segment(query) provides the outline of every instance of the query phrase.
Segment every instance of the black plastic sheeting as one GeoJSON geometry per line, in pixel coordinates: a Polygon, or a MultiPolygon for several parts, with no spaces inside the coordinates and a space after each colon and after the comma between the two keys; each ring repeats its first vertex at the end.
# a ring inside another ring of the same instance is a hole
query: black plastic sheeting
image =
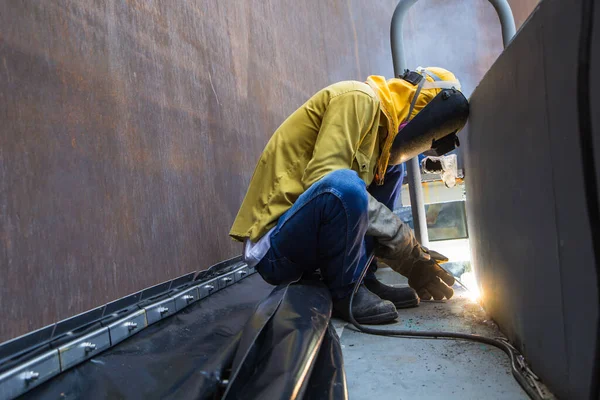
{"type": "Polygon", "coordinates": [[[328,399],[333,400],[344,399],[348,399],[348,390],[347,386],[340,340],[332,324],[330,323],[324,337],[313,371],[310,378],[305,396],[306,399],[328,399]]]}
{"type": "Polygon", "coordinates": [[[331,299],[326,287],[320,282],[305,282],[274,288],[266,283],[256,274],[196,303],[178,313],[147,328],[131,338],[26,393],[22,398],[75,399],[131,399],[144,398],[221,399],[226,389],[225,399],[267,398],[272,399],[348,399],[340,342],[330,323],[331,299]]]}
{"type": "Polygon", "coordinates": [[[328,289],[320,281],[306,281],[300,283],[277,287],[269,297],[259,305],[256,312],[246,326],[233,364],[231,380],[224,399],[328,399],[339,399],[348,398],[340,344],[335,331],[329,324],[331,315],[332,303],[328,289]]]}
{"type": "Polygon", "coordinates": [[[220,390],[221,376],[233,359],[241,331],[257,305],[273,288],[255,274],[198,302],[168,318],[160,321],[127,340],[82,364],[54,378],[24,395],[31,398],[58,399],[156,398],[213,399],[220,390]]]}

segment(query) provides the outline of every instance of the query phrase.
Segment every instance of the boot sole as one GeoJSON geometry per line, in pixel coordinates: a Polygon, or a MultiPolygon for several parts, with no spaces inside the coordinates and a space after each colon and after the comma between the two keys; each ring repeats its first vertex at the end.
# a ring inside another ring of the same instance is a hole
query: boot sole
{"type": "Polygon", "coordinates": [[[371,325],[376,324],[381,324],[393,321],[398,318],[398,313],[394,311],[395,312],[388,312],[359,318],[355,317],[355,320],[360,324],[367,324],[371,325]]]}
{"type": "Polygon", "coordinates": [[[420,302],[419,298],[414,299],[401,302],[398,302],[394,303],[394,304],[397,309],[401,309],[417,307],[418,306],[420,302]]]}

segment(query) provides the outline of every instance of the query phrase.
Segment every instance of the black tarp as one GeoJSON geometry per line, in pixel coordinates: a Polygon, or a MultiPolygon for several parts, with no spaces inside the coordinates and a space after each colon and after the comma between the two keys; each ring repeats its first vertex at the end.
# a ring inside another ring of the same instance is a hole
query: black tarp
{"type": "Polygon", "coordinates": [[[329,326],[332,306],[331,298],[328,290],[320,281],[307,281],[287,286],[280,286],[258,307],[245,329],[233,364],[231,380],[224,399],[250,399],[259,398],[269,399],[334,398],[338,399],[347,397],[346,383],[342,365],[341,347],[334,329],[329,326]]]}
{"type": "Polygon", "coordinates": [[[331,300],[327,290],[320,282],[306,282],[274,288],[266,283],[257,274],[218,292],[147,328],[131,338],[87,361],[61,374],[24,395],[24,398],[97,399],[171,398],[184,399],[219,399],[228,390],[227,398],[336,399],[348,398],[340,344],[334,329],[330,326],[331,300]],[[230,370],[232,378],[228,388],[230,370]]]}

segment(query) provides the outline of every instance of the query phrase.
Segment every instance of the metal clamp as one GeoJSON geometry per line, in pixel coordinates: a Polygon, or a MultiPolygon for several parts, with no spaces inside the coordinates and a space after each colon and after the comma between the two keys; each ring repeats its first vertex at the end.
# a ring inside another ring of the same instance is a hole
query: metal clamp
{"type": "Polygon", "coordinates": [[[229,286],[233,284],[235,280],[235,272],[232,272],[227,275],[221,278],[219,284],[220,289],[222,289],[229,286]]]}
{"type": "Polygon", "coordinates": [[[241,280],[248,275],[248,271],[246,267],[244,267],[244,268],[238,271],[237,272],[235,276],[236,280],[236,282],[241,280]]]}
{"type": "Polygon", "coordinates": [[[187,303],[189,303],[193,301],[194,300],[194,296],[192,295],[184,295],[183,298],[187,303]]]}
{"type": "Polygon", "coordinates": [[[88,353],[93,351],[96,350],[97,345],[91,342],[85,342],[81,344],[81,347],[83,347],[85,352],[88,353]]]}
{"type": "Polygon", "coordinates": [[[198,288],[198,298],[201,299],[205,298],[205,297],[209,296],[219,290],[219,285],[218,278],[216,278],[212,280],[200,285],[198,288]]]}
{"type": "Polygon", "coordinates": [[[136,329],[137,329],[138,325],[136,322],[129,321],[124,324],[128,331],[130,332],[136,329]]]}
{"type": "Polygon", "coordinates": [[[195,286],[178,293],[174,298],[175,307],[175,311],[177,312],[190,305],[196,301],[200,298],[198,294],[198,288],[199,287],[195,286]]]}
{"type": "Polygon", "coordinates": [[[123,319],[116,321],[109,325],[110,339],[113,346],[125,339],[145,328],[147,326],[145,310],[139,310],[132,314],[128,315],[123,319]]]}
{"type": "Polygon", "coordinates": [[[60,363],[57,349],[44,354],[23,364],[0,374],[0,399],[10,398],[14,398],[39,385],[61,372],[60,371],[60,363]]]}
{"type": "Polygon", "coordinates": [[[61,369],[63,371],[91,357],[101,351],[111,346],[110,336],[108,327],[105,327],[59,347],[59,353],[61,369]]]}
{"type": "Polygon", "coordinates": [[[158,311],[162,317],[165,313],[166,315],[169,311],[169,308],[167,307],[160,307],[159,306],[158,311]]]}
{"type": "Polygon", "coordinates": [[[25,371],[27,372],[23,373],[22,377],[26,384],[29,384],[39,379],[40,375],[39,372],[33,371],[25,371]]]}
{"type": "Polygon", "coordinates": [[[146,312],[147,324],[150,325],[160,320],[169,316],[177,310],[174,298],[168,298],[157,303],[151,305],[145,308],[146,312]]]}

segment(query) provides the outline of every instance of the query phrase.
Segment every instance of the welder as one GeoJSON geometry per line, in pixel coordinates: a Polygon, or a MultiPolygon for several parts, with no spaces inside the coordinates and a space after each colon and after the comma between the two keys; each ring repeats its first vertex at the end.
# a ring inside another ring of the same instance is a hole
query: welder
{"type": "Polygon", "coordinates": [[[388,323],[398,317],[397,309],[416,306],[420,299],[452,298],[454,278],[439,267],[433,254],[419,244],[410,228],[392,212],[399,194],[404,174],[403,162],[427,150],[441,156],[458,146],[457,132],[464,126],[468,115],[468,103],[460,91],[460,83],[454,74],[442,68],[428,67],[405,72],[401,77],[386,80],[383,76],[369,76],[366,82],[346,81],[333,84],[319,91],[285,120],[272,136],[259,159],[245,197],[229,234],[244,244],[244,259],[250,266],[254,266],[265,281],[275,285],[292,282],[318,272],[332,295],[334,314],[348,320],[350,293],[372,253],[396,271],[408,277],[409,288],[384,285],[375,277],[376,263],[372,264],[352,303],[352,314],[360,324],[388,323]]]}

